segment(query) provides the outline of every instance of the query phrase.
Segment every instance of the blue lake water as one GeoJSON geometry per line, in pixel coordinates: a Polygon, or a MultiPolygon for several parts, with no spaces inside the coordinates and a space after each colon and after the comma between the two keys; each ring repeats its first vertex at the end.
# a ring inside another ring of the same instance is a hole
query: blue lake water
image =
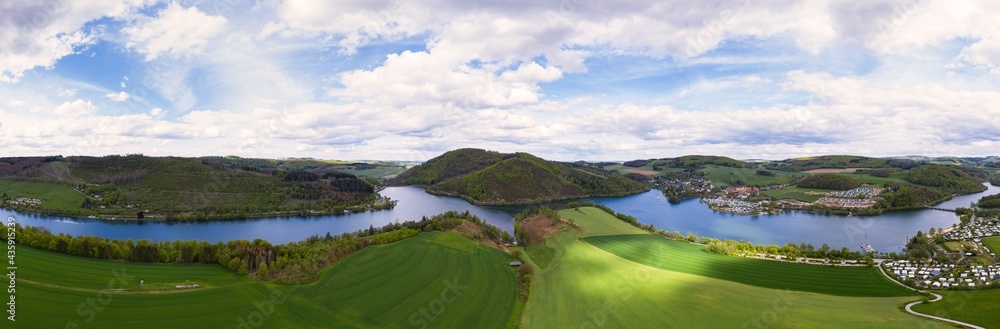
{"type": "MultiPolygon", "coordinates": [[[[657,228],[723,239],[748,240],[756,243],[777,244],[805,242],[819,246],[826,243],[834,248],[847,247],[858,251],[861,243],[868,243],[878,250],[889,252],[901,250],[907,238],[919,231],[947,227],[959,221],[954,213],[930,209],[895,212],[873,217],[849,217],[797,212],[751,217],[714,212],[695,199],[676,204],[669,204],[658,190],[648,192],[622,198],[592,198],[597,202],[605,204],[618,211],[635,216],[642,222],[654,224],[657,228]]],[[[277,244],[303,240],[311,235],[338,234],[399,221],[418,220],[423,216],[430,216],[450,210],[468,211],[505,230],[513,231],[513,215],[523,210],[521,206],[503,207],[476,206],[458,198],[429,195],[417,187],[389,187],[380,193],[399,201],[395,209],[342,215],[302,217],[298,216],[241,220],[197,222],[166,222],[83,219],[25,214],[0,209],[0,213],[4,218],[11,216],[23,225],[46,227],[55,233],[121,238],[162,240],[191,239],[218,241],[260,238],[277,244]]],[[[958,197],[938,206],[946,208],[966,207],[984,195],[1000,193],[1000,188],[990,186],[986,192],[958,197]]]]}

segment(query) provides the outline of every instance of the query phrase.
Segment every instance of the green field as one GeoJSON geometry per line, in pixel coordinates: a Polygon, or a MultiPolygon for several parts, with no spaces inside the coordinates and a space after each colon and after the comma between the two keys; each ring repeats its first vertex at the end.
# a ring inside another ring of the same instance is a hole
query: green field
{"type": "Polygon", "coordinates": [[[40,206],[44,208],[62,210],[77,209],[82,205],[85,197],[79,192],[63,184],[23,181],[0,180],[0,195],[5,193],[10,197],[22,197],[45,200],[40,206]]]}
{"type": "Polygon", "coordinates": [[[996,253],[1000,250],[1000,236],[990,236],[992,237],[988,237],[982,238],[982,244],[984,244],[991,252],[996,253]]]}
{"type": "Polygon", "coordinates": [[[919,304],[913,307],[914,311],[937,316],[949,318],[989,328],[1000,328],[1000,289],[989,289],[987,290],[957,291],[936,291],[944,297],[940,302],[919,304]]]}
{"type": "Polygon", "coordinates": [[[759,186],[791,183],[800,177],[805,176],[802,173],[773,170],[768,170],[776,174],[774,177],[758,175],[757,171],[764,168],[737,168],[711,165],[707,165],[699,171],[706,173],[709,180],[717,184],[726,185],[731,185],[730,181],[739,180],[743,181],[743,185],[754,185],[759,186]]]}
{"type": "MultiPolygon", "coordinates": [[[[525,328],[579,328],[590,327],[613,328],[686,328],[700,327],[729,328],[886,328],[945,327],[938,323],[917,318],[901,312],[898,306],[916,297],[847,297],[780,289],[770,289],[692,274],[665,270],[630,261],[607,252],[581,240],[603,235],[646,234],[640,230],[624,223],[596,208],[580,208],[580,210],[562,210],[560,216],[578,224],[580,228],[566,228],[553,234],[546,242],[557,251],[557,257],[547,270],[535,272],[530,295],[522,323],[525,328]]],[[[697,250],[682,249],[677,252],[705,253],[697,250]]]]}
{"type": "Polygon", "coordinates": [[[338,169],[336,171],[351,174],[358,176],[374,178],[383,178],[390,175],[397,175],[405,171],[407,169],[402,166],[385,166],[377,165],[377,167],[373,169],[360,169],[362,170],[348,168],[338,169]]]}
{"type": "Polygon", "coordinates": [[[842,175],[857,179],[867,184],[875,185],[878,187],[884,187],[885,183],[889,182],[902,183],[907,183],[905,179],[907,175],[907,171],[901,171],[890,174],[889,177],[879,177],[864,173],[843,172],[839,174],[842,175]]]}
{"type": "Polygon", "coordinates": [[[603,250],[625,259],[656,268],[742,283],[767,288],[792,290],[846,296],[877,297],[917,296],[913,292],[890,282],[875,269],[864,267],[830,267],[806,265],[783,262],[767,261],[709,253],[704,251],[705,246],[671,240],[648,234],[641,235],[619,235],[588,237],[583,240],[603,250]]]}
{"type": "Polygon", "coordinates": [[[792,186],[788,186],[780,189],[761,191],[762,194],[778,199],[793,199],[806,202],[814,202],[823,197],[820,195],[807,194],[806,192],[831,192],[829,190],[802,188],[792,186]]]}
{"type": "Polygon", "coordinates": [[[514,258],[502,252],[483,246],[453,232],[430,232],[393,244],[369,247],[343,260],[323,274],[317,282],[301,286],[281,286],[261,283],[232,273],[217,265],[173,265],[139,264],[88,259],[56,254],[24,247],[18,248],[17,316],[19,328],[53,328],[76,324],[80,327],[119,328],[127,327],[156,328],[237,328],[243,321],[254,328],[347,327],[420,327],[425,324],[433,328],[505,328],[511,320],[517,296],[514,272],[506,263],[514,258]],[[203,288],[185,290],[170,289],[174,284],[199,283],[203,288]],[[137,288],[139,279],[145,280],[146,289],[137,288]]]}

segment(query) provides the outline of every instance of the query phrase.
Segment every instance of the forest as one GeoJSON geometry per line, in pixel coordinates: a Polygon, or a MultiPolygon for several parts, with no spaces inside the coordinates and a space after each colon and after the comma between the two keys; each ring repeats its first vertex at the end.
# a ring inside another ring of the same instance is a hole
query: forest
{"type": "Polygon", "coordinates": [[[150,157],[139,154],[97,157],[60,157],[6,158],[0,159],[0,179],[45,182],[62,184],[86,196],[80,204],[54,208],[45,203],[38,205],[6,205],[15,210],[36,213],[55,214],[82,217],[94,215],[104,217],[180,220],[225,219],[280,214],[310,214],[339,213],[391,207],[393,203],[375,194],[378,181],[335,171],[327,164],[313,160],[294,161],[286,160],[247,159],[235,157],[213,157],[193,158],[171,157],[150,157]]]}
{"type": "Polygon", "coordinates": [[[983,171],[977,168],[930,164],[910,169],[905,180],[914,184],[937,187],[945,194],[968,194],[981,192],[986,190],[986,187],[981,183],[987,179],[987,174],[983,171]]]}

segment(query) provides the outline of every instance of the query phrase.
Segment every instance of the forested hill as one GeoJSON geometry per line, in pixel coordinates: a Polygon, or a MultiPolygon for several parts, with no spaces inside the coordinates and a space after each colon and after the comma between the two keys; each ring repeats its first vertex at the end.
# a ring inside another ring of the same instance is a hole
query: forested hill
{"type": "Polygon", "coordinates": [[[191,219],[240,218],[281,214],[304,214],[339,213],[391,206],[389,202],[375,194],[376,181],[336,171],[330,164],[314,160],[277,160],[224,157],[187,158],[181,157],[152,157],[139,155],[99,157],[75,156],[0,158],[0,189],[6,192],[0,196],[2,206],[23,211],[78,216],[98,216],[124,218],[191,219]],[[43,200],[37,205],[17,201],[17,197],[43,200]]]}
{"type": "Polygon", "coordinates": [[[593,196],[615,196],[632,194],[645,191],[648,187],[644,177],[631,178],[618,174],[587,170],[586,167],[576,168],[564,163],[544,160],[527,153],[501,153],[476,149],[460,149],[445,153],[405,172],[391,182],[397,185],[422,185],[431,193],[459,196],[478,204],[527,204],[562,199],[593,196]]]}

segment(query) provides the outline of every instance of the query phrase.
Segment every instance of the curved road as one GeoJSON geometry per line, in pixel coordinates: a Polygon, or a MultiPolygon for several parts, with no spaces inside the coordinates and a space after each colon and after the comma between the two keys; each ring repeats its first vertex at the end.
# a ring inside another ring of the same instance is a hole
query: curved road
{"type": "MultiPolygon", "coordinates": [[[[925,302],[921,300],[909,303],[905,305],[906,312],[914,315],[932,319],[974,329],[986,329],[986,328],[972,324],[946,318],[934,316],[917,312],[912,310],[911,307],[925,302]]],[[[915,289],[904,284],[898,281],[894,278],[886,273],[883,267],[879,264],[877,266],[882,274],[893,282],[908,289],[921,293],[929,294],[934,296],[934,299],[930,300],[931,303],[939,301],[944,298],[939,294],[915,289]]]]}

